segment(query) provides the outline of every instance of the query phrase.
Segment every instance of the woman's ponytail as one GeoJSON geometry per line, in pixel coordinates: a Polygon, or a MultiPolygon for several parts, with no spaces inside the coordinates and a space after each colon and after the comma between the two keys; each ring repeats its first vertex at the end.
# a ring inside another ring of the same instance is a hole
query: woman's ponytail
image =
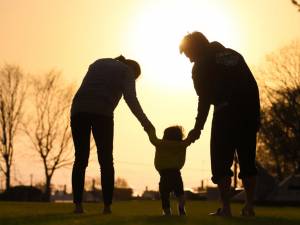
{"type": "Polygon", "coordinates": [[[126,58],[122,55],[119,56],[115,58],[115,59],[121,62],[126,63],[126,58]]]}

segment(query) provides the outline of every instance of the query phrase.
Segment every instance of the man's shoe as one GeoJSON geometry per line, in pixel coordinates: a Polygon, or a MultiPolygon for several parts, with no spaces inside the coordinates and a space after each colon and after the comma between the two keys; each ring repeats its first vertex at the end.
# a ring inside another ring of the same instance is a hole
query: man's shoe
{"type": "Polygon", "coordinates": [[[214,216],[227,217],[232,217],[232,216],[231,212],[225,212],[222,208],[218,208],[216,212],[209,213],[208,215],[210,216],[214,216]]]}

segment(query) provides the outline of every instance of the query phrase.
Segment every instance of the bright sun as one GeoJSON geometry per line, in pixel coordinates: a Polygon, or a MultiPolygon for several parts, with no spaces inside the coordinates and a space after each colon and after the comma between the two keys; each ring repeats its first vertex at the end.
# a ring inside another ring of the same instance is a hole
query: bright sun
{"type": "Polygon", "coordinates": [[[196,0],[194,5],[185,5],[176,1],[167,3],[166,1],[146,6],[135,19],[136,25],[132,31],[133,39],[133,45],[137,52],[136,54],[143,67],[144,74],[156,83],[165,86],[172,86],[186,88],[191,82],[189,78],[191,73],[191,63],[184,55],[180,55],[178,47],[183,36],[189,32],[197,30],[202,32],[207,36],[210,41],[217,40],[225,45],[230,42],[232,33],[229,28],[228,23],[228,19],[220,11],[216,12],[216,9],[211,10],[199,5],[196,0]]]}

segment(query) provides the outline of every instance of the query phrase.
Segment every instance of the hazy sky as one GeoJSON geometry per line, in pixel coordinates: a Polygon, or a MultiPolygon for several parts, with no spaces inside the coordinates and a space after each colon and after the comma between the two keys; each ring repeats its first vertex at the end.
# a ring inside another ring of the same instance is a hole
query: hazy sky
{"type": "MultiPolygon", "coordinates": [[[[0,0],[0,65],[7,63],[20,65],[26,73],[42,74],[52,69],[60,70],[67,81],[79,85],[90,63],[101,57],[115,57],[121,54],[140,62],[142,69],[142,76],[137,82],[138,97],[145,112],[157,129],[157,133],[160,137],[164,128],[170,125],[178,124],[183,126],[187,133],[193,127],[197,106],[197,99],[191,79],[191,64],[178,50],[179,41],[188,32],[196,30],[205,33],[210,41],[216,40],[242,53],[249,65],[259,66],[265,55],[287,44],[292,40],[300,37],[300,14],[289,0],[186,0],[182,1],[170,0],[77,0],[71,1],[51,0],[0,0]]],[[[139,193],[147,186],[152,189],[157,189],[159,177],[153,166],[154,150],[142,128],[122,99],[115,113],[115,129],[114,152],[116,176],[125,178],[139,193]]],[[[210,180],[209,143],[211,114],[200,139],[188,149],[186,163],[182,172],[186,188],[199,186],[201,179],[210,180]]],[[[28,184],[30,174],[33,174],[35,183],[44,180],[41,165],[37,158],[28,166],[27,160],[32,160],[24,150],[17,150],[15,173],[17,178],[28,184]]],[[[53,182],[61,184],[66,183],[70,189],[70,169],[65,169],[55,174],[53,182]]],[[[95,177],[99,174],[97,162],[93,150],[87,172],[87,178],[95,177]]]]}

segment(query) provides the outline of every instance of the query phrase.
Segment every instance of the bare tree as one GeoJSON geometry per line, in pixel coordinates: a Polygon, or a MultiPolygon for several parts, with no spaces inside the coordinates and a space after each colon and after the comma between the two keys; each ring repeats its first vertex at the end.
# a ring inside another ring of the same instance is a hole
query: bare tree
{"type": "Polygon", "coordinates": [[[61,75],[56,72],[52,71],[42,77],[37,77],[33,78],[32,86],[33,96],[33,105],[34,111],[32,115],[30,115],[30,125],[25,126],[26,133],[30,139],[33,147],[38,154],[43,164],[45,176],[45,201],[49,201],[51,194],[51,180],[55,171],[63,167],[65,167],[71,164],[73,158],[70,149],[71,135],[69,123],[69,108],[73,94],[73,89],[71,85],[67,85],[62,82],[61,75]]]}
{"type": "Polygon", "coordinates": [[[100,190],[101,188],[101,182],[100,177],[86,177],[84,186],[84,190],[87,191],[100,190]]]}
{"type": "Polygon", "coordinates": [[[23,74],[17,66],[9,65],[5,65],[0,71],[0,127],[1,125],[0,132],[1,143],[0,148],[0,168],[3,173],[5,177],[5,186],[7,191],[10,187],[11,179],[11,169],[13,162],[14,150],[14,146],[15,140],[19,130],[19,126],[23,117],[23,107],[25,98],[26,90],[26,86],[23,74]]]}
{"type": "Polygon", "coordinates": [[[115,187],[120,188],[128,188],[129,186],[126,180],[126,179],[118,177],[115,181],[115,187]]]}
{"type": "Polygon", "coordinates": [[[296,0],[291,0],[291,1],[294,5],[298,7],[298,11],[300,12],[300,1],[296,0]]]}
{"type": "Polygon", "coordinates": [[[289,45],[272,54],[268,55],[266,63],[260,73],[264,80],[264,84],[262,90],[262,101],[263,105],[261,118],[262,126],[259,134],[258,157],[262,165],[266,167],[281,180],[287,175],[299,169],[300,163],[300,77],[300,40],[293,42],[289,45]]]}

